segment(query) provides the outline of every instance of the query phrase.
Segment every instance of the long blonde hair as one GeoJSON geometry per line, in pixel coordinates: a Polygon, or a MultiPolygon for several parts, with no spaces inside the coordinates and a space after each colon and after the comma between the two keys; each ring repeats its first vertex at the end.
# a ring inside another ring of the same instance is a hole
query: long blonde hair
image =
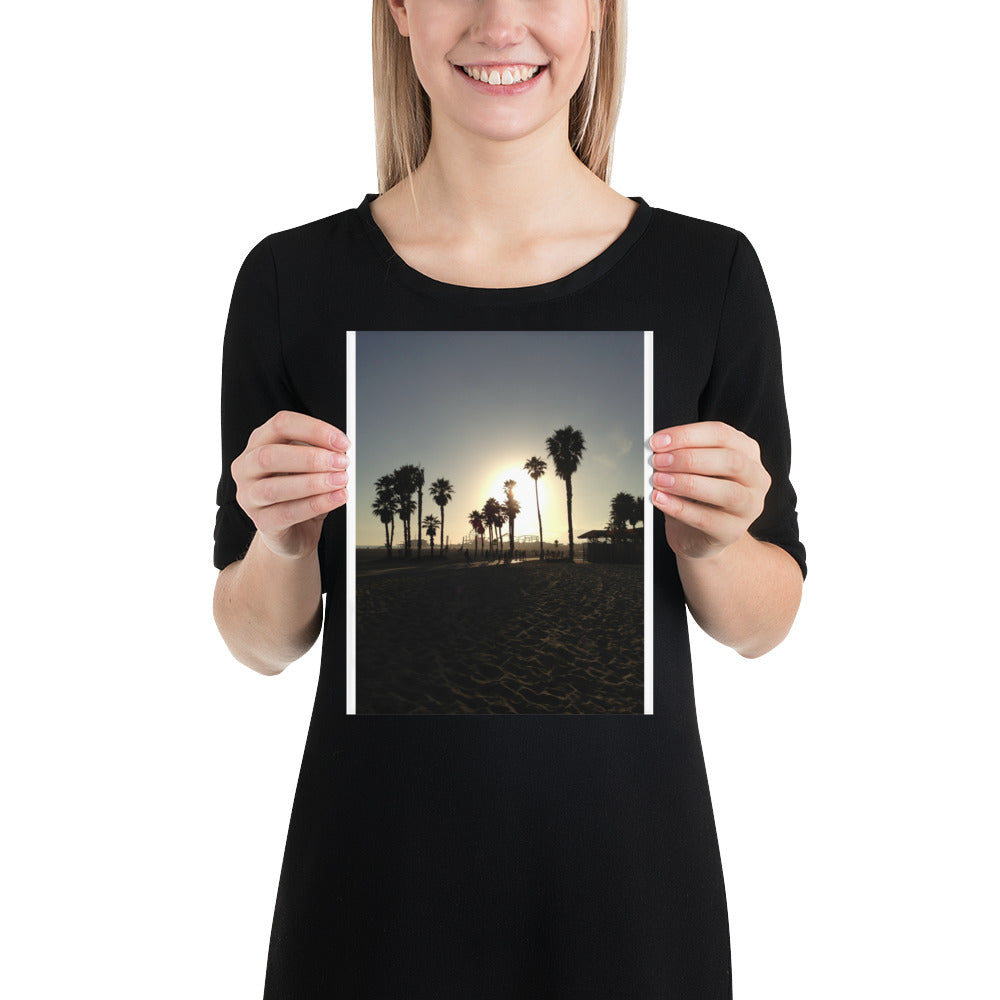
{"type": "MultiPolygon", "coordinates": [[[[373,0],[372,45],[378,191],[382,194],[410,175],[425,158],[430,142],[431,122],[429,97],[419,81],[411,57],[409,39],[400,33],[385,0],[373,0]]],[[[600,25],[591,33],[591,53],[586,73],[578,89],[571,99],[569,115],[569,141],[576,155],[598,177],[607,182],[610,174],[615,132],[624,85],[626,41],[626,0],[599,0],[603,9],[600,25]]]]}

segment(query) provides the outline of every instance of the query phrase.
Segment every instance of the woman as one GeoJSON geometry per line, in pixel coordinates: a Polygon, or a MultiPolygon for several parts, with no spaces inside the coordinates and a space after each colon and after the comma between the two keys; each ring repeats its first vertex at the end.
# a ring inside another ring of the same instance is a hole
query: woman
{"type": "Polygon", "coordinates": [[[325,591],[328,611],[317,695],[294,802],[272,929],[264,997],[463,998],[719,998],[731,996],[728,928],[722,874],[695,713],[685,607],[707,633],[752,658],[780,643],[795,619],[806,559],[798,538],[777,330],[764,276],[751,244],[737,230],[671,213],[616,193],[606,183],[624,66],[624,0],[374,0],[374,58],[380,193],[348,211],[265,238],[249,254],[236,281],[225,341],[222,392],[223,470],[218,489],[216,621],[234,656],[261,673],[277,673],[309,649],[321,632],[325,591]],[[362,716],[345,713],[343,615],[347,470],[344,330],[655,330],[652,504],[658,509],[654,575],[655,701],[652,715],[362,716]]]}

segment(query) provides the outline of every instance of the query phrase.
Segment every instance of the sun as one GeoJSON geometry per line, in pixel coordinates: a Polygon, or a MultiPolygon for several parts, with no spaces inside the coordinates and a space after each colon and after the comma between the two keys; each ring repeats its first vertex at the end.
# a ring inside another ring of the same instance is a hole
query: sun
{"type": "MultiPolygon", "coordinates": [[[[522,465],[511,465],[505,466],[491,476],[484,486],[480,503],[485,503],[487,498],[493,497],[501,503],[506,502],[505,481],[514,480],[513,495],[520,505],[521,512],[518,517],[515,530],[517,535],[526,534],[537,535],[537,518],[535,482],[522,465]]],[[[552,478],[550,462],[549,467],[538,481],[538,502],[540,506],[543,523],[553,524],[557,511],[550,508],[550,485],[546,481],[552,478]]],[[[546,538],[550,534],[546,527],[546,538]]]]}
{"type": "MultiPolygon", "coordinates": [[[[509,466],[495,474],[490,483],[487,496],[492,496],[502,502],[506,500],[505,482],[513,480],[516,484],[513,490],[513,496],[520,503],[523,511],[528,499],[534,507],[535,494],[534,482],[523,467],[517,466],[509,466]]],[[[544,477],[539,482],[539,498],[544,497],[544,477]]]]}

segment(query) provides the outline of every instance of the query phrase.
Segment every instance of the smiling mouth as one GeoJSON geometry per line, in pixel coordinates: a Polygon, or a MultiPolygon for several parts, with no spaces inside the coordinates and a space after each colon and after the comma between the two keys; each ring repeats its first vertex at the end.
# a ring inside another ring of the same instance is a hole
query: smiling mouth
{"type": "Polygon", "coordinates": [[[532,79],[545,69],[545,64],[540,65],[520,64],[490,65],[480,65],[473,64],[466,66],[456,66],[470,78],[491,86],[502,87],[524,82],[532,79]]]}

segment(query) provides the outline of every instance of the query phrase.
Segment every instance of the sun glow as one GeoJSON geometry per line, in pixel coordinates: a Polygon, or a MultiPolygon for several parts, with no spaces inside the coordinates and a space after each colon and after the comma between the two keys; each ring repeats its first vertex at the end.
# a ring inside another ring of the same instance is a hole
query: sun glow
{"type": "MultiPolygon", "coordinates": [[[[520,512],[515,523],[515,535],[538,535],[538,515],[536,507],[535,482],[521,464],[516,466],[507,466],[495,474],[484,484],[480,506],[491,496],[501,503],[506,503],[505,481],[514,480],[513,495],[520,505],[520,512]]],[[[550,461],[549,467],[538,481],[538,499],[543,525],[543,535],[548,542],[558,536],[565,542],[565,511],[559,516],[558,505],[552,506],[552,487],[548,480],[554,480],[550,461]],[[563,526],[561,536],[556,521],[563,526]]]]}

